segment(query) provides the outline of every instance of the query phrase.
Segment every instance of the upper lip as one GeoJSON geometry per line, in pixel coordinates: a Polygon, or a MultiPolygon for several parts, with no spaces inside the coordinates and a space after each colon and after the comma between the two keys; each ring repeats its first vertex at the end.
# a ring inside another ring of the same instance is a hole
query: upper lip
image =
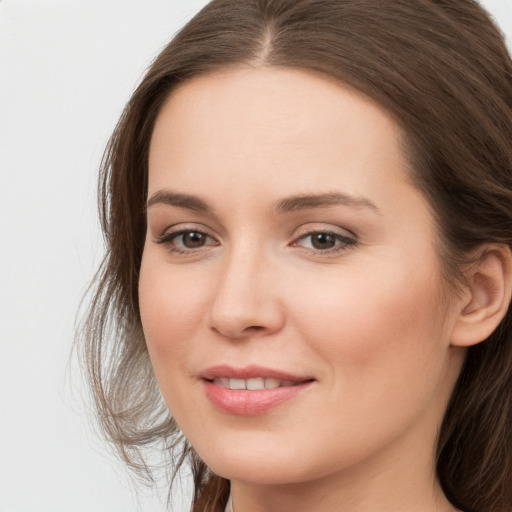
{"type": "Polygon", "coordinates": [[[213,380],[217,378],[232,378],[239,379],[262,378],[272,378],[280,380],[286,380],[300,382],[314,379],[309,376],[295,375],[284,371],[253,365],[237,368],[226,365],[217,365],[206,369],[199,374],[199,378],[206,380],[213,380]]]}

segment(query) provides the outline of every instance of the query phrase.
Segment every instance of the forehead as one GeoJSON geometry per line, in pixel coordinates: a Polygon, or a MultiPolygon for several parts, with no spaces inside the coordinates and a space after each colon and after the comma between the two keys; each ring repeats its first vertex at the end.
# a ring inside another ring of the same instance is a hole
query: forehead
{"type": "Polygon", "coordinates": [[[309,192],[310,188],[325,189],[341,187],[341,191],[358,195],[378,192],[384,182],[394,182],[407,176],[401,133],[397,125],[383,109],[359,93],[339,82],[303,70],[266,67],[243,67],[196,78],[173,91],[163,106],[156,122],[151,142],[149,160],[149,194],[171,185],[185,192],[197,192],[198,188],[207,190],[211,184],[225,184],[237,188],[239,197],[259,186],[267,187],[271,184],[277,195],[309,192]]]}

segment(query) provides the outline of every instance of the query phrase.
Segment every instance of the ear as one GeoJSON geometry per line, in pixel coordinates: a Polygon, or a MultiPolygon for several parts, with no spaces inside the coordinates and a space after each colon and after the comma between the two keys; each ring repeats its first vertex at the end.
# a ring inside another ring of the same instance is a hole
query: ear
{"type": "Polygon", "coordinates": [[[468,278],[468,286],[462,302],[460,312],[453,329],[451,339],[451,346],[467,347],[486,340],[497,327],[506,314],[511,301],[512,291],[512,255],[509,247],[501,244],[491,244],[483,247],[483,251],[475,264],[470,267],[468,278]]]}

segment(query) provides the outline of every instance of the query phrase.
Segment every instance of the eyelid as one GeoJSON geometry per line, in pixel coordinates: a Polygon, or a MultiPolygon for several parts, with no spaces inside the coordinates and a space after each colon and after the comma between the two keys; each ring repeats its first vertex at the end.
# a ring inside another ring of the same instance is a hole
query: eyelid
{"type": "Polygon", "coordinates": [[[155,235],[155,238],[160,239],[175,234],[182,232],[188,232],[193,231],[207,235],[213,238],[217,238],[212,234],[212,230],[202,224],[194,223],[189,223],[183,222],[166,226],[162,231],[160,235],[155,235]]]}
{"type": "Polygon", "coordinates": [[[339,226],[327,225],[322,226],[315,223],[314,225],[307,224],[300,227],[297,233],[294,234],[292,243],[290,244],[292,247],[296,247],[310,254],[326,257],[332,256],[336,256],[340,253],[346,251],[355,246],[359,243],[358,237],[351,231],[345,228],[340,228],[339,226]],[[333,236],[337,242],[333,248],[321,249],[307,247],[303,247],[298,243],[316,234],[327,234],[333,236]]]}
{"type": "MultiPolygon", "coordinates": [[[[308,253],[325,257],[334,256],[341,252],[349,250],[349,248],[357,245],[359,241],[357,235],[348,229],[330,224],[312,223],[307,223],[299,227],[292,236],[292,240],[288,245],[291,247],[295,247],[308,253]],[[335,238],[335,243],[333,247],[324,248],[310,247],[305,247],[301,245],[302,241],[316,234],[324,234],[329,235],[335,238]]],[[[155,235],[154,239],[154,243],[166,246],[167,250],[171,253],[188,255],[197,254],[216,246],[220,245],[218,237],[212,234],[210,229],[203,225],[185,223],[168,226],[161,235],[155,235]],[[205,236],[207,239],[205,243],[197,247],[187,247],[182,243],[180,244],[175,242],[181,235],[194,232],[205,236]]]]}
{"type": "Polygon", "coordinates": [[[211,239],[215,240],[215,238],[206,232],[198,229],[184,228],[186,229],[179,229],[174,231],[166,232],[162,235],[156,236],[155,242],[160,244],[174,239],[185,233],[197,233],[203,235],[211,239]]]}
{"type": "Polygon", "coordinates": [[[302,225],[297,228],[294,233],[293,236],[294,239],[298,239],[302,237],[310,234],[319,233],[329,233],[346,238],[358,240],[358,236],[352,231],[344,227],[338,226],[332,224],[315,222],[311,222],[302,225]]]}
{"type": "Polygon", "coordinates": [[[177,225],[170,226],[165,229],[161,235],[155,235],[154,243],[166,246],[167,250],[172,253],[187,254],[195,254],[204,250],[208,247],[219,245],[217,238],[211,234],[210,230],[203,225],[191,224],[175,224],[177,225]],[[214,244],[208,243],[197,248],[180,248],[179,246],[173,245],[173,241],[183,234],[192,232],[199,233],[215,242],[214,244]]]}

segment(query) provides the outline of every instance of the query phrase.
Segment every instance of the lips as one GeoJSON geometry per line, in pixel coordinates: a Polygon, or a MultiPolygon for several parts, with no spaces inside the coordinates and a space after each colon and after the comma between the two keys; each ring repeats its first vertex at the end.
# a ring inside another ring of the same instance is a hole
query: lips
{"type": "Polygon", "coordinates": [[[250,390],[273,389],[280,387],[288,387],[297,385],[300,382],[291,380],[281,380],[273,378],[266,378],[260,377],[244,379],[221,377],[219,378],[215,378],[212,382],[220,386],[234,390],[250,390]]]}
{"type": "Polygon", "coordinates": [[[223,365],[210,368],[200,374],[207,397],[217,409],[230,414],[248,416],[263,414],[268,411],[296,397],[312,385],[315,380],[308,376],[299,376],[276,370],[257,366],[251,366],[243,368],[234,368],[223,365]]]}

